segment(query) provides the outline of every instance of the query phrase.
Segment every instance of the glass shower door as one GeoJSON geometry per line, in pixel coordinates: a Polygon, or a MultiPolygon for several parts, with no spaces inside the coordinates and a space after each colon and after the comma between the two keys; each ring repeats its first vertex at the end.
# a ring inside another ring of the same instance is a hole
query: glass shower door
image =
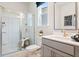
{"type": "Polygon", "coordinates": [[[2,56],[2,7],[0,5],[0,56],[2,56]]]}
{"type": "Polygon", "coordinates": [[[20,33],[19,30],[20,32],[19,26],[20,28],[19,23],[20,18],[19,20],[18,15],[18,14],[13,12],[4,10],[4,12],[2,18],[2,55],[8,54],[13,52],[18,51],[19,47],[18,42],[19,44],[20,38],[20,33]]]}
{"type": "Polygon", "coordinates": [[[30,44],[30,45],[35,44],[35,25],[34,16],[32,14],[28,14],[23,16],[23,14],[19,14],[11,11],[9,11],[5,9],[4,9],[2,13],[3,13],[2,18],[1,16],[2,20],[2,37],[1,41],[2,39],[1,43],[2,47],[2,52],[1,50],[2,54],[2,55],[6,55],[14,52],[22,50],[21,49],[21,45],[20,47],[21,43],[19,42],[21,42],[23,38],[29,38],[30,44]]]}

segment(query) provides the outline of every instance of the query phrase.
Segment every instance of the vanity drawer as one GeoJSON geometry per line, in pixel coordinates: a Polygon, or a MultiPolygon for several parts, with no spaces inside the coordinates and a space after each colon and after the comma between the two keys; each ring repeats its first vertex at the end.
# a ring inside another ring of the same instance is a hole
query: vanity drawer
{"type": "Polygon", "coordinates": [[[43,42],[42,43],[51,47],[61,51],[67,53],[71,55],[74,55],[74,46],[69,45],[62,43],[58,42],[48,39],[43,39],[43,42]]]}
{"type": "Polygon", "coordinates": [[[52,54],[51,52],[52,56],[54,55],[56,57],[72,57],[72,56],[62,52],[55,49],[52,49],[51,47],[52,54]]]}

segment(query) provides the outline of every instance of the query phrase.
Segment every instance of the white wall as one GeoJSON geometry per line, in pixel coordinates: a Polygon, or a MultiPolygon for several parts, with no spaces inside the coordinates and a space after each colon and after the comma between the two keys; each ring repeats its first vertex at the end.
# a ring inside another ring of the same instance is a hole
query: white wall
{"type": "MultiPolygon", "coordinates": [[[[64,28],[64,16],[73,15],[74,17],[75,11],[75,3],[74,2],[70,2],[66,3],[67,2],[63,3],[59,3],[61,2],[55,4],[55,28],[58,29],[75,29],[75,26],[65,26],[64,28]]],[[[74,20],[73,19],[73,21],[74,21],[74,20]]]]}
{"type": "Polygon", "coordinates": [[[6,8],[7,9],[18,12],[22,12],[26,13],[28,8],[27,9],[28,5],[27,7],[28,3],[22,2],[0,2],[0,5],[6,8]]]}
{"type": "Polygon", "coordinates": [[[52,13],[53,9],[53,4],[52,3],[48,3],[48,20],[49,26],[37,26],[38,18],[38,8],[37,8],[35,3],[30,3],[29,8],[29,12],[33,14],[34,15],[35,25],[35,42],[38,46],[39,45],[41,44],[41,37],[39,35],[40,30],[43,30],[44,34],[43,32],[43,35],[48,35],[52,34],[53,30],[53,11],[52,13]],[[50,18],[50,16],[51,16],[51,17],[50,18]]]}
{"type": "MultiPolygon", "coordinates": [[[[61,29],[61,22],[62,24],[61,19],[61,5],[57,3],[55,5],[55,29],[61,29]]],[[[63,5],[62,4],[62,6],[63,6],[63,5]]]]}
{"type": "Polygon", "coordinates": [[[77,4],[77,11],[78,9],[77,14],[77,26],[79,30],[79,1],[77,4]]]}

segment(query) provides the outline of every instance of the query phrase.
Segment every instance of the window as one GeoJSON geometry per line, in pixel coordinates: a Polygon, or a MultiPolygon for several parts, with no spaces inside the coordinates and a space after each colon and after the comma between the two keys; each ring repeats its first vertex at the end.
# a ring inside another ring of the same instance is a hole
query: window
{"type": "Polygon", "coordinates": [[[48,9],[47,7],[47,3],[43,3],[42,5],[38,7],[38,26],[47,26],[48,24],[48,17],[47,10],[48,12],[47,8],[48,9]]]}
{"type": "Polygon", "coordinates": [[[42,16],[41,14],[42,18],[41,21],[42,19],[42,25],[45,25],[43,26],[47,25],[47,18],[48,20],[47,13],[47,8],[43,8],[42,11],[42,16]]]}

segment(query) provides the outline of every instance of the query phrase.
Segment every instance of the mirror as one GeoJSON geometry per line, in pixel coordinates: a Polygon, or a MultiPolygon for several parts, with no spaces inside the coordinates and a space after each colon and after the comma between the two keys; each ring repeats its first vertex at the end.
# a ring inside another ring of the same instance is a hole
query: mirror
{"type": "Polygon", "coordinates": [[[76,29],[76,18],[77,20],[76,15],[76,3],[74,2],[58,2],[54,3],[54,13],[55,11],[54,16],[54,25],[55,29],[61,29],[59,30],[64,29],[76,29]]]}

